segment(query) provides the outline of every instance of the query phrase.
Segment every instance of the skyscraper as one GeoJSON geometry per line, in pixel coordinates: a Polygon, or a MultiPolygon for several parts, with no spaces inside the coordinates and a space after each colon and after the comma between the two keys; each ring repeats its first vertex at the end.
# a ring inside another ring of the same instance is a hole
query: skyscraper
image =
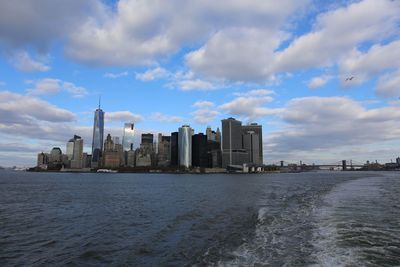
{"type": "Polygon", "coordinates": [[[258,141],[258,154],[259,159],[254,161],[253,163],[259,162],[256,164],[263,164],[263,144],[262,129],[262,125],[260,125],[256,123],[252,123],[247,125],[242,126],[242,134],[244,135],[250,132],[257,135],[259,140],[258,141]]]}
{"type": "Polygon", "coordinates": [[[247,131],[247,132],[243,134],[243,145],[247,152],[249,157],[248,159],[248,163],[252,163],[257,165],[261,165],[262,163],[260,160],[260,152],[259,147],[260,149],[259,142],[259,135],[257,134],[253,131],[247,131]]]}
{"type": "Polygon", "coordinates": [[[155,164],[155,156],[154,151],[155,153],[153,141],[154,135],[150,133],[146,133],[141,135],[141,142],[140,147],[141,148],[137,149],[136,156],[136,166],[146,167],[151,166],[155,164]]]}
{"type": "Polygon", "coordinates": [[[248,161],[248,154],[243,147],[242,134],[242,125],[241,121],[239,121],[233,118],[230,118],[222,120],[222,167],[226,168],[229,165],[242,165],[248,161]]]}
{"type": "Polygon", "coordinates": [[[99,167],[100,159],[102,155],[103,148],[104,130],[104,113],[102,109],[100,107],[100,103],[99,101],[99,105],[95,112],[93,129],[92,150],[92,167],[97,168],[95,167],[99,167]]]}
{"type": "Polygon", "coordinates": [[[72,142],[73,146],[73,150],[72,157],[70,160],[70,162],[71,168],[78,169],[82,168],[83,166],[83,140],[80,136],[74,135],[75,136],[71,139],[69,141],[67,144],[67,150],[68,148],[68,147],[72,142]]]}
{"type": "Polygon", "coordinates": [[[212,130],[210,126],[209,125],[206,129],[206,132],[207,140],[213,140],[213,135],[212,130]]]}
{"type": "Polygon", "coordinates": [[[134,124],[132,123],[125,123],[124,125],[123,138],[122,142],[124,151],[128,151],[133,150],[134,140],[134,124]]]}
{"type": "Polygon", "coordinates": [[[171,165],[174,166],[178,166],[179,164],[179,159],[178,154],[179,149],[178,144],[178,132],[172,132],[171,135],[171,165]]]}
{"type": "Polygon", "coordinates": [[[215,137],[215,141],[221,144],[221,132],[219,128],[218,127],[216,133],[215,137]]]}
{"type": "MultiPolygon", "coordinates": [[[[201,167],[205,168],[209,166],[208,162],[207,145],[207,135],[202,134],[204,133],[200,133],[192,136],[192,166],[197,167],[201,167]]],[[[208,141],[212,142],[214,141],[210,140],[208,141]]]]}
{"type": "Polygon", "coordinates": [[[70,139],[67,143],[66,148],[66,154],[68,158],[68,160],[72,160],[73,156],[74,144],[74,139],[70,139]]]}
{"type": "Polygon", "coordinates": [[[154,135],[151,133],[145,133],[141,135],[141,144],[149,144],[153,145],[153,141],[154,135]]]}
{"type": "Polygon", "coordinates": [[[108,134],[105,142],[104,145],[103,166],[109,168],[116,168],[120,166],[121,165],[121,161],[122,145],[119,144],[120,148],[121,146],[121,151],[118,151],[114,142],[113,139],[110,134],[108,134]]]}
{"type": "Polygon", "coordinates": [[[169,166],[170,164],[170,157],[171,153],[170,152],[171,136],[164,136],[161,134],[159,134],[158,139],[158,145],[157,160],[157,164],[160,166],[169,166]]]}
{"type": "Polygon", "coordinates": [[[191,167],[192,161],[192,138],[193,130],[187,125],[183,125],[183,126],[179,128],[178,136],[178,140],[179,162],[179,166],[185,167],[187,168],[191,167]]]}

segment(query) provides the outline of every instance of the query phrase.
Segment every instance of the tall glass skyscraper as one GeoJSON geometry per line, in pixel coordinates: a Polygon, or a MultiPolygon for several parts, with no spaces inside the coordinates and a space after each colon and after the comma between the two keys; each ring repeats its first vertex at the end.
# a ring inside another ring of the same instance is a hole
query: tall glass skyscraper
{"type": "Polygon", "coordinates": [[[92,162],[93,167],[97,167],[99,166],[99,162],[102,154],[103,148],[104,126],[104,113],[102,109],[100,107],[100,102],[99,105],[98,109],[96,109],[94,119],[93,131],[92,148],[92,162]]]}
{"type": "Polygon", "coordinates": [[[134,124],[132,123],[125,123],[124,125],[123,138],[122,143],[123,141],[123,149],[124,151],[128,151],[133,150],[134,138],[134,124]]]}
{"type": "Polygon", "coordinates": [[[179,128],[178,135],[178,147],[179,153],[178,151],[179,159],[179,165],[187,168],[191,167],[192,163],[192,141],[193,129],[189,127],[191,126],[185,125],[183,125],[183,126],[179,128]]]}

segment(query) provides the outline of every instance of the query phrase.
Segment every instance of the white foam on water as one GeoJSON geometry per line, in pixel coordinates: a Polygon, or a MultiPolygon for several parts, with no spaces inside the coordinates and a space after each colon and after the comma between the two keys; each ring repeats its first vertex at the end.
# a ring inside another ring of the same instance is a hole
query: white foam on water
{"type": "Polygon", "coordinates": [[[254,239],[244,243],[231,253],[230,254],[234,258],[229,261],[219,261],[217,265],[222,267],[223,266],[253,266],[257,264],[268,264],[268,260],[257,252],[259,250],[264,251],[263,247],[269,242],[271,242],[271,238],[269,235],[273,228],[275,224],[275,218],[270,216],[269,215],[269,207],[261,207],[258,211],[257,220],[254,239]],[[268,227],[265,225],[268,220],[268,227]]]}
{"type": "Polygon", "coordinates": [[[342,239],[338,231],[340,224],[351,223],[351,219],[347,217],[345,221],[343,221],[344,217],[340,215],[340,209],[346,206],[345,202],[355,201],[360,197],[368,195],[370,197],[378,197],[381,191],[376,186],[374,178],[364,178],[339,184],[329,193],[323,199],[324,205],[314,211],[316,221],[315,230],[313,236],[313,245],[315,249],[314,253],[312,255],[316,262],[315,266],[360,266],[361,259],[360,248],[354,247],[341,247],[338,243],[342,239]]]}

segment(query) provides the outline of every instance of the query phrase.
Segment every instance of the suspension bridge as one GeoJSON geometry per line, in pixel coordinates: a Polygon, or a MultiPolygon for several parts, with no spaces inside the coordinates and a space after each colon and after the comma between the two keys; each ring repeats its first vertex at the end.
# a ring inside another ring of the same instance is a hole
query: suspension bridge
{"type": "Polygon", "coordinates": [[[323,169],[342,168],[340,169],[345,170],[364,167],[366,163],[357,162],[351,159],[349,160],[342,160],[335,162],[331,163],[319,164],[311,163],[311,164],[301,161],[297,162],[293,162],[283,161],[274,162],[271,164],[277,166],[282,167],[291,167],[296,166],[301,168],[303,166],[316,168],[323,169]]]}

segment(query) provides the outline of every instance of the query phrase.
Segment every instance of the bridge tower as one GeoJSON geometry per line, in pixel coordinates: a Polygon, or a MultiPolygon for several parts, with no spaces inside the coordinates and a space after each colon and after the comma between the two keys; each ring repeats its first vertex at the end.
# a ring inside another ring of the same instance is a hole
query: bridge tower
{"type": "Polygon", "coordinates": [[[346,160],[342,160],[342,170],[345,171],[346,171],[347,167],[347,165],[346,160]]]}

